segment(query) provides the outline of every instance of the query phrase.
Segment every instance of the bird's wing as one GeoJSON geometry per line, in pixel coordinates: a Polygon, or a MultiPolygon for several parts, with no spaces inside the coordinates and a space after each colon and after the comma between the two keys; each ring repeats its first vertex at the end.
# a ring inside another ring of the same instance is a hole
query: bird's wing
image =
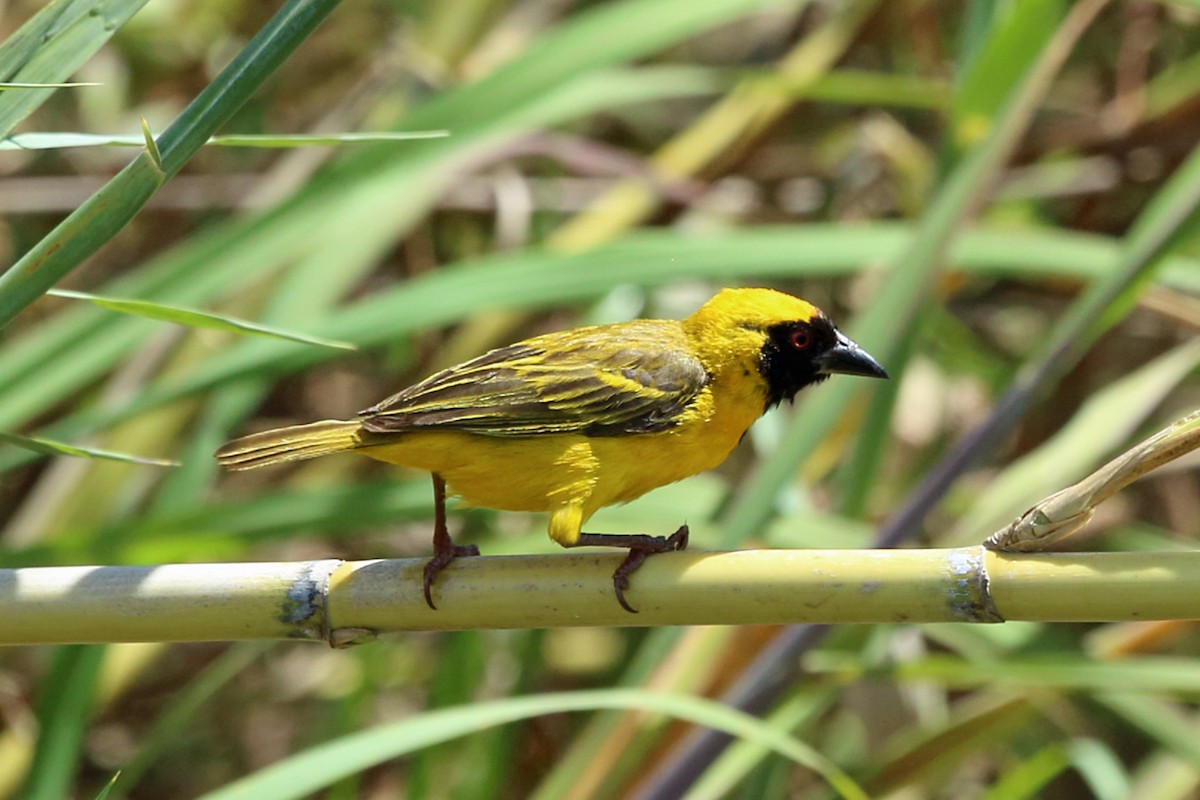
{"type": "Polygon", "coordinates": [[[435,375],[360,413],[363,428],[379,434],[425,429],[457,430],[496,436],[524,436],[569,433],[598,436],[656,432],[674,426],[682,412],[710,379],[702,364],[688,352],[686,339],[675,322],[643,321],[545,335],[496,350],[435,375]]]}

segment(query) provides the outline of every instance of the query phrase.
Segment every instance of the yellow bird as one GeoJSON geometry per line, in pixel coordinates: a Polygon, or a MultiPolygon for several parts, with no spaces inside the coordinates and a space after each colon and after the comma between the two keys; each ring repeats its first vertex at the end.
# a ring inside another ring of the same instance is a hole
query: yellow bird
{"type": "Polygon", "coordinates": [[[632,500],[650,490],[719,465],[765,411],[834,373],[886,378],[885,370],[810,303],[772,289],[724,289],[685,320],[640,320],[545,334],[503,347],[429,377],[346,420],[327,420],[252,434],[224,445],[215,455],[228,469],[243,470],[346,451],[432,473],[435,500],[434,555],[423,571],[425,600],[435,609],[430,590],[438,573],[457,557],[478,555],[477,547],[453,544],[444,520],[446,486],[469,504],[506,510],[550,512],[549,537],[564,547],[599,545],[627,548],[630,552],[612,576],[617,601],[632,613],[624,595],[630,576],[650,554],[686,548],[688,537],[686,524],[669,536],[582,533],[582,526],[600,507],[632,500]]]}

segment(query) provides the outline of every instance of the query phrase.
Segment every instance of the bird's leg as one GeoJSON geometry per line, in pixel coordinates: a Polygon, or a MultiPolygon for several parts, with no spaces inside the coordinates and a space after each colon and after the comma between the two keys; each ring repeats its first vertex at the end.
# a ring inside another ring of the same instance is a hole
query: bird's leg
{"type": "Polygon", "coordinates": [[[439,474],[433,473],[432,477],[434,489],[435,521],[433,538],[434,556],[424,567],[424,596],[429,607],[434,610],[437,609],[431,598],[431,587],[438,574],[457,557],[479,556],[479,551],[476,545],[454,545],[447,527],[445,510],[446,484],[439,474]]]}
{"type": "Polygon", "coordinates": [[[582,532],[573,546],[608,546],[629,548],[628,555],[613,573],[612,579],[617,601],[627,612],[638,613],[625,599],[624,591],[628,589],[630,576],[637,571],[648,557],[658,553],[685,550],[688,544],[689,528],[685,523],[674,533],[669,536],[658,536],[635,534],[599,534],[582,532]]]}

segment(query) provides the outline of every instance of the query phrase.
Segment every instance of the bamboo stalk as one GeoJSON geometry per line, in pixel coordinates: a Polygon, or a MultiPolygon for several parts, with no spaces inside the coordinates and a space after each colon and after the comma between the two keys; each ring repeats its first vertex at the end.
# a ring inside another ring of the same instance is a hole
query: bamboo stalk
{"type": "Polygon", "coordinates": [[[639,614],[623,612],[613,597],[611,574],[619,555],[583,553],[462,559],[444,571],[435,588],[436,612],[425,605],[420,586],[424,559],[133,566],[43,567],[0,571],[0,644],[289,639],[323,640],[337,647],[358,644],[386,632],[495,628],[800,623],[1099,621],[1200,618],[1200,552],[1140,553],[1001,553],[971,547],[917,550],[767,550],[656,555],[638,572],[628,595],[639,614]]]}
{"type": "Polygon", "coordinates": [[[0,571],[0,616],[0,642],[5,644],[239,640],[244,639],[321,638],[323,613],[309,604],[321,601],[328,576],[341,562],[195,564],[131,566],[42,567],[0,571]],[[310,620],[319,626],[312,631],[306,625],[310,620]]]}

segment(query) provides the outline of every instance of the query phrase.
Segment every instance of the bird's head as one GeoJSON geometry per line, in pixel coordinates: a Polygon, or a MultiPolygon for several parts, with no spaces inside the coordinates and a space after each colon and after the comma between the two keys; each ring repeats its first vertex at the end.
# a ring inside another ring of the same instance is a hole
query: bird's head
{"type": "Polygon", "coordinates": [[[867,352],[838,330],[820,309],[798,298],[769,288],[724,289],[710,300],[684,323],[689,333],[715,360],[728,364],[738,362],[753,365],[766,386],[766,408],[794,398],[797,392],[834,374],[846,374],[886,379],[888,373],[867,352]]]}

